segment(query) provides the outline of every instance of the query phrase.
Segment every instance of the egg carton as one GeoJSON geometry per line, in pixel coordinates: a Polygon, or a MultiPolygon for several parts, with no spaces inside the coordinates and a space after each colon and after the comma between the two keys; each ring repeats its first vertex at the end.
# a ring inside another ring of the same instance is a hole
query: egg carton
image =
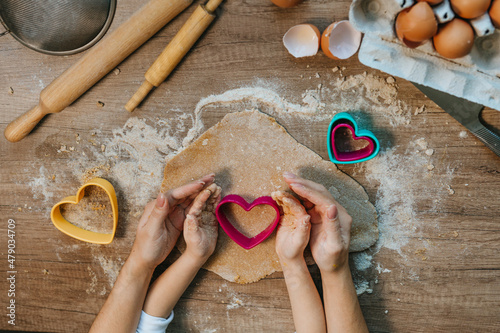
{"type": "Polygon", "coordinates": [[[434,49],[432,41],[427,41],[417,48],[412,49],[402,44],[394,33],[394,23],[397,15],[401,10],[401,0],[354,0],[351,5],[349,14],[350,20],[356,29],[365,34],[358,54],[360,62],[367,66],[380,70],[392,75],[464,98],[476,103],[500,110],[500,30],[496,30],[493,34],[476,38],[473,49],[469,55],[458,59],[447,59],[439,55],[434,49]]]}

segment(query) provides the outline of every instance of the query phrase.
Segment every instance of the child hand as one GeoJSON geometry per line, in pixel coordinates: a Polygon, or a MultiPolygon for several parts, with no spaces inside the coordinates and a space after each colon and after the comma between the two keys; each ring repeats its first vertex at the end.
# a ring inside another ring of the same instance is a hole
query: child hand
{"type": "Polygon", "coordinates": [[[184,238],[186,242],[186,253],[198,261],[204,263],[208,259],[215,249],[218,233],[218,224],[214,212],[220,200],[221,188],[215,184],[211,184],[197,195],[193,202],[190,206],[185,220],[184,231],[184,238]]]}
{"type": "Polygon", "coordinates": [[[160,193],[157,199],[147,204],[143,214],[140,219],[137,230],[136,238],[131,252],[130,257],[143,268],[152,269],[164,261],[173,248],[182,230],[184,221],[186,216],[186,211],[193,201],[203,188],[210,186],[213,182],[215,175],[211,174],[203,177],[196,181],[164,193],[160,193]]]}
{"type": "Polygon", "coordinates": [[[280,191],[272,192],[271,196],[283,210],[283,214],[278,227],[276,239],[276,251],[282,265],[286,265],[290,262],[295,262],[298,260],[304,260],[303,253],[309,241],[310,233],[310,218],[305,209],[298,200],[291,195],[280,191]]]}
{"type": "Polygon", "coordinates": [[[284,178],[291,188],[302,200],[307,212],[311,217],[311,229],[310,246],[313,257],[321,271],[326,272],[330,272],[348,267],[348,252],[350,240],[350,234],[352,219],[347,212],[322,185],[316,183],[302,178],[290,173],[285,173],[284,178]]]}

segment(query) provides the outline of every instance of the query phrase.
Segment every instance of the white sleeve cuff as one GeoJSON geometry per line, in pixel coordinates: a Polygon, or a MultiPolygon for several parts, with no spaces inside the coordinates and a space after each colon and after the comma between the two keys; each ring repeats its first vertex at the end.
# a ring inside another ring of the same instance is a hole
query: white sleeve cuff
{"type": "Polygon", "coordinates": [[[168,326],[172,321],[174,317],[173,310],[169,317],[165,319],[166,318],[156,317],[152,316],[142,311],[139,323],[137,328],[136,333],[165,333],[168,326]]]}

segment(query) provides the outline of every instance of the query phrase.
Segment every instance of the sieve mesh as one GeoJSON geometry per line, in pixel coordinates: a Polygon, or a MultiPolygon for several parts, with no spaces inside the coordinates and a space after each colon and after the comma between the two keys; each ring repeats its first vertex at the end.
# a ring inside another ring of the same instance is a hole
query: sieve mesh
{"type": "Polygon", "coordinates": [[[0,0],[0,17],[3,24],[12,36],[28,47],[44,53],[64,55],[80,52],[96,43],[108,29],[113,17],[117,0],[0,0]]]}

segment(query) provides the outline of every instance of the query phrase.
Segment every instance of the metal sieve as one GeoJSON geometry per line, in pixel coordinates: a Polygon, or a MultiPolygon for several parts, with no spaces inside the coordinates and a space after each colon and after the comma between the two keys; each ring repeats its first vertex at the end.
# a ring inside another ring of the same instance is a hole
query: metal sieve
{"type": "Polygon", "coordinates": [[[7,30],[4,34],[8,33],[24,45],[32,49],[43,53],[57,55],[67,55],[76,53],[84,50],[95,44],[106,32],[110,25],[114,15],[116,6],[116,0],[0,0],[0,21],[7,30]]]}

